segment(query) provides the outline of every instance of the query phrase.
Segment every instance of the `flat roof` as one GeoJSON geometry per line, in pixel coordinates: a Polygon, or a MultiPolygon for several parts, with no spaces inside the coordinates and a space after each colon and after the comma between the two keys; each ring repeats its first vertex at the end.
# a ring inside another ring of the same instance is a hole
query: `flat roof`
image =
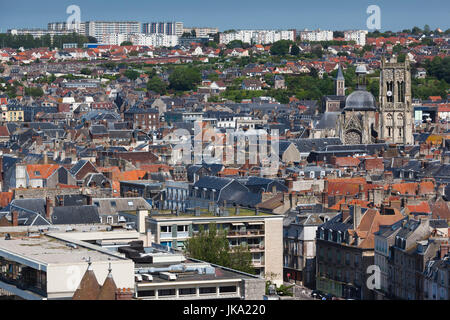
{"type": "Polygon", "coordinates": [[[152,214],[148,217],[156,220],[171,219],[207,218],[230,218],[247,217],[252,218],[278,216],[283,216],[278,214],[259,211],[257,216],[254,209],[250,209],[240,208],[240,211],[238,215],[235,214],[235,208],[229,208],[228,210],[229,216],[218,216],[206,209],[200,209],[200,216],[197,216],[193,213],[189,213],[179,212],[178,216],[170,210],[158,210],[158,214],[152,214]]]}
{"type": "Polygon", "coordinates": [[[10,258],[16,256],[26,260],[29,259],[33,261],[38,262],[44,265],[54,264],[79,263],[86,263],[86,259],[90,256],[91,262],[116,261],[123,260],[115,256],[85,247],[83,247],[77,244],[77,248],[73,248],[67,245],[67,243],[73,243],[60,240],[44,234],[27,237],[13,234],[12,232],[10,240],[5,240],[3,236],[0,240],[0,255],[7,254],[10,258]]]}

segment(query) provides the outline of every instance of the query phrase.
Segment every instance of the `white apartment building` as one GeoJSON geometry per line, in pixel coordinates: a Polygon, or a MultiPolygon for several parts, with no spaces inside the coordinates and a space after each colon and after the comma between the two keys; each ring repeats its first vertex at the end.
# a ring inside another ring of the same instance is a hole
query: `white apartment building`
{"type": "Polygon", "coordinates": [[[266,44],[273,43],[280,40],[288,40],[295,41],[295,30],[239,30],[239,31],[227,33],[221,33],[219,39],[220,43],[227,44],[232,41],[239,40],[245,43],[260,44],[266,44]]]}
{"type": "Polygon", "coordinates": [[[219,32],[219,29],[217,28],[203,27],[193,27],[191,28],[185,28],[183,29],[183,33],[190,33],[194,30],[196,34],[196,37],[200,37],[200,38],[209,36],[209,34],[215,34],[219,32]]]}
{"type": "Polygon", "coordinates": [[[56,30],[36,29],[9,29],[7,32],[12,35],[31,35],[35,38],[39,38],[43,36],[48,34],[52,37],[56,35],[61,35],[70,34],[74,31],[72,30],[56,30]]]}
{"type": "Polygon", "coordinates": [[[357,45],[364,46],[366,45],[366,37],[368,33],[368,31],[366,30],[351,30],[349,31],[345,31],[344,34],[345,41],[355,41],[357,45]]]}
{"type": "Polygon", "coordinates": [[[105,34],[135,34],[141,32],[141,26],[139,22],[130,21],[120,22],[93,21],[89,21],[84,23],[85,25],[85,29],[86,35],[94,37],[99,41],[102,39],[105,34]]]}
{"type": "Polygon", "coordinates": [[[318,30],[310,31],[306,30],[300,32],[300,39],[303,41],[310,41],[314,42],[321,41],[332,41],[333,39],[333,31],[327,30],[322,30],[318,30]]]}
{"type": "Polygon", "coordinates": [[[136,34],[129,37],[130,41],[135,45],[141,45],[157,47],[173,47],[178,45],[178,41],[179,37],[177,35],[155,34],[136,34]]]}
{"type": "Polygon", "coordinates": [[[178,41],[179,37],[175,35],[157,34],[145,34],[141,33],[135,34],[122,34],[112,33],[103,35],[101,42],[102,44],[113,45],[119,45],[125,41],[130,41],[134,45],[148,46],[157,47],[173,47],[178,45],[178,41]]]}
{"type": "Polygon", "coordinates": [[[182,36],[182,35],[184,31],[184,27],[183,22],[151,22],[147,23],[143,23],[142,28],[142,33],[147,34],[160,34],[171,35],[182,36]]]}

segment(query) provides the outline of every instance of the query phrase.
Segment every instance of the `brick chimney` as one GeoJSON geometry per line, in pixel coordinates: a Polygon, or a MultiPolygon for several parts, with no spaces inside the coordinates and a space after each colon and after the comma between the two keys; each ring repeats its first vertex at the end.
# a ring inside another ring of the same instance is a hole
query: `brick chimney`
{"type": "Polygon", "coordinates": [[[341,204],[340,209],[340,210],[342,213],[342,222],[344,222],[350,215],[350,210],[348,206],[349,205],[343,204],[341,204]]]}
{"type": "Polygon", "coordinates": [[[52,202],[49,197],[46,197],[45,210],[46,208],[46,216],[47,220],[51,221],[51,215],[53,210],[51,209],[53,209],[52,202]]]}
{"type": "Polygon", "coordinates": [[[13,226],[17,226],[19,225],[18,222],[18,212],[16,211],[12,211],[11,216],[12,214],[12,224],[13,226]]]}

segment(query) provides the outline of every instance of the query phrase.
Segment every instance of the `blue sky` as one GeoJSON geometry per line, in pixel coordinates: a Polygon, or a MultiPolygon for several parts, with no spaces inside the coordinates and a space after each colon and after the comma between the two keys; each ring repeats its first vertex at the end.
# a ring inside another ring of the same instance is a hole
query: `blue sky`
{"type": "Polygon", "coordinates": [[[422,28],[425,24],[429,24],[433,29],[439,27],[444,30],[450,28],[450,0],[318,0],[167,0],[41,0],[37,1],[25,0],[20,1],[0,0],[0,28],[3,33],[9,28],[22,28],[27,27],[46,28],[48,22],[57,21],[63,21],[67,20],[66,8],[73,3],[81,8],[81,21],[98,20],[130,20],[143,22],[154,21],[182,21],[187,26],[203,26],[218,27],[221,31],[233,28],[272,28],[279,29],[290,28],[301,29],[305,28],[312,29],[316,28],[337,30],[352,29],[366,29],[367,7],[374,4],[379,5],[381,9],[381,29],[394,31],[410,28],[416,25],[422,28]]]}

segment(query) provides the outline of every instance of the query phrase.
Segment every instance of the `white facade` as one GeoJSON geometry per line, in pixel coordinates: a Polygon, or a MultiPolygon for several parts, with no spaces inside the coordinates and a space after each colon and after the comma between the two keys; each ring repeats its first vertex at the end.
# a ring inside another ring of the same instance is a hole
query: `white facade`
{"type": "Polygon", "coordinates": [[[302,41],[314,41],[312,42],[321,41],[332,41],[333,39],[333,31],[325,30],[321,30],[309,31],[305,30],[305,31],[300,32],[300,37],[302,41]]]}
{"type": "Polygon", "coordinates": [[[103,38],[104,35],[109,34],[135,34],[141,32],[141,26],[139,22],[116,22],[94,21],[84,22],[85,26],[86,35],[94,37],[99,41],[103,38]]]}
{"type": "Polygon", "coordinates": [[[366,30],[354,30],[350,31],[345,31],[344,34],[345,41],[355,41],[357,45],[364,46],[366,45],[366,36],[368,33],[368,31],[366,30]]]}
{"type": "Polygon", "coordinates": [[[148,46],[157,47],[173,47],[178,45],[178,41],[179,37],[175,35],[157,34],[145,34],[141,33],[135,34],[119,34],[113,33],[111,34],[105,34],[102,38],[101,44],[114,45],[119,45],[125,41],[130,41],[134,45],[148,46]]]}
{"type": "Polygon", "coordinates": [[[241,30],[231,33],[220,33],[220,43],[227,44],[232,41],[239,40],[245,43],[260,44],[266,44],[273,43],[280,40],[288,40],[295,41],[295,34],[294,30],[241,30]]]}

